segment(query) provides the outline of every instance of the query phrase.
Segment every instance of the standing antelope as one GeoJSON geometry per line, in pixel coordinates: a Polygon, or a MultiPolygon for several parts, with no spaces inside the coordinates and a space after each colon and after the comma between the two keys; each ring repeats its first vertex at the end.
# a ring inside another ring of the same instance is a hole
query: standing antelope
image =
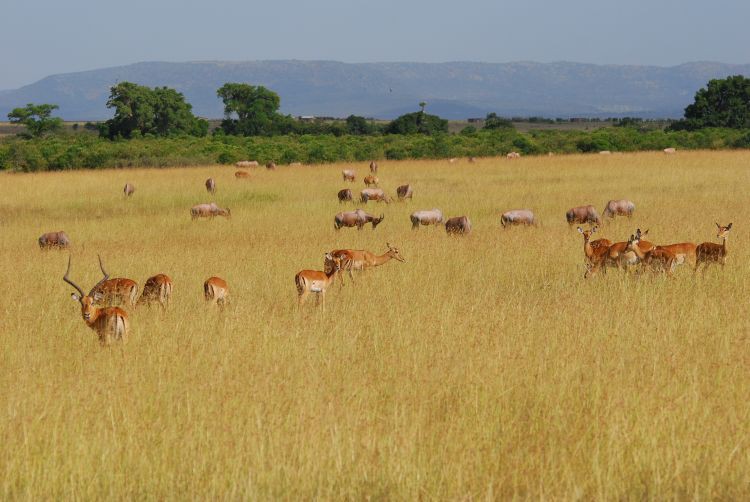
{"type": "Polygon", "coordinates": [[[503,228],[507,228],[512,225],[522,225],[529,226],[537,224],[534,214],[531,210],[525,209],[518,210],[512,210],[504,212],[501,216],[501,224],[503,228]]]}
{"type": "Polygon", "coordinates": [[[697,272],[701,264],[704,265],[703,271],[704,273],[709,264],[718,263],[724,266],[726,262],[727,252],[728,254],[727,246],[728,234],[732,227],[732,222],[726,226],[722,226],[715,222],[717,228],[717,238],[723,239],[721,245],[710,242],[705,242],[697,246],[696,251],[696,265],[694,271],[697,272]]]}
{"type": "Polygon", "coordinates": [[[38,238],[38,242],[40,249],[44,250],[51,249],[67,249],[70,244],[70,239],[64,231],[60,231],[56,232],[49,232],[42,235],[38,238]]]}
{"type": "Polygon", "coordinates": [[[382,222],[384,218],[383,213],[379,218],[360,209],[356,209],[355,211],[339,212],[334,219],[334,227],[337,231],[342,227],[357,227],[359,231],[367,223],[371,223],[374,231],[376,226],[382,222]]]}
{"type": "Polygon", "coordinates": [[[123,304],[130,306],[135,306],[138,295],[138,284],[133,280],[126,278],[119,278],[109,279],[109,275],[105,270],[99,256],[99,263],[102,274],[107,278],[101,281],[92,289],[95,299],[95,303],[104,305],[123,304]]]}
{"type": "Polygon", "coordinates": [[[228,285],[226,281],[216,276],[212,276],[204,282],[204,299],[210,304],[216,304],[220,309],[230,302],[230,298],[228,285]]]}
{"type": "Polygon", "coordinates": [[[364,182],[367,187],[374,186],[378,186],[379,181],[377,177],[373,175],[368,175],[364,177],[364,182]]]}
{"type": "Polygon", "coordinates": [[[326,253],[324,259],[326,262],[331,261],[333,264],[330,271],[326,272],[307,270],[302,270],[295,275],[295,283],[298,295],[298,305],[301,306],[305,301],[307,297],[310,293],[315,293],[318,295],[316,299],[316,305],[325,302],[325,294],[326,290],[334,281],[336,275],[340,269],[341,259],[337,257],[332,256],[331,253],[326,253]]]}
{"type": "Polygon", "coordinates": [[[612,218],[616,216],[626,216],[630,218],[635,210],[635,204],[631,201],[624,199],[619,200],[610,200],[605,207],[602,216],[612,218]]]}
{"type": "Polygon", "coordinates": [[[374,161],[371,161],[369,166],[371,174],[377,174],[378,170],[378,166],[377,162],[373,160],[374,161]]]}
{"type": "Polygon", "coordinates": [[[371,252],[364,250],[342,249],[338,250],[334,250],[327,254],[324,263],[324,270],[327,274],[335,265],[334,260],[336,259],[340,260],[339,267],[339,274],[341,282],[341,286],[343,286],[343,272],[347,271],[353,283],[353,271],[362,271],[374,267],[382,265],[393,259],[404,263],[405,261],[398,248],[386,243],[388,250],[383,254],[378,256],[371,252]]]}
{"type": "Polygon", "coordinates": [[[150,308],[151,303],[157,301],[163,308],[167,307],[170,301],[172,293],[173,285],[171,278],[164,274],[158,274],[149,278],[144,285],[143,291],[137,302],[137,305],[147,304],[150,308]]]}
{"type": "Polygon", "coordinates": [[[445,229],[448,235],[467,234],[471,232],[471,223],[468,217],[464,216],[454,217],[447,220],[445,224],[445,229]]]}
{"type": "Polygon", "coordinates": [[[425,210],[413,212],[410,216],[413,230],[418,229],[420,225],[437,225],[443,223],[443,217],[442,212],[438,209],[434,209],[430,210],[425,210]]]}
{"type": "Polygon", "coordinates": [[[344,181],[354,182],[356,178],[356,173],[354,170],[346,169],[342,171],[342,176],[344,181]]]}
{"type": "Polygon", "coordinates": [[[660,246],[657,246],[648,251],[643,251],[639,245],[639,235],[630,235],[627,246],[628,250],[634,252],[638,257],[643,267],[648,267],[653,273],[661,272],[665,272],[668,276],[672,276],[674,269],[677,264],[675,254],[670,250],[660,246]]]}
{"type": "Polygon", "coordinates": [[[343,189],[338,192],[337,196],[338,196],[339,203],[353,200],[353,197],[351,189],[343,189]]]}
{"type": "MultiPolygon", "coordinates": [[[[604,265],[620,269],[638,264],[640,259],[634,251],[628,249],[628,241],[623,241],[614,243],[609,245],[604,265]]],[[[643,232],[638,228],[635,235],[637,242],[637,246],[645,253],[657,247],[652,243],[641,238],[649,233],[648,229],[643,232]]]]}
{"type": "Polygon", "coordinates": [[[507,153],[506,158],[509,160],[517,159],[521,157],[520,153],[514,151],[507,153]]]}
{"type": "MultiPolygon", "coordinates": [[[[584,231],[581,227],[577,227],[578,232],[582,234],[584,238],[584,253],[586,258],[587,268],[584,278],[592,276],[603,267],[607,254],[610,243],[607,239],[600,239],[599,246],[594,246],[591,240],[591,236],[597,231],[597,227],[584,231]]],[[[602,270],[606,273],[606,268],[602,270]]]]}
{"type": "Polygon", "coordinates": [[[216,192],[216,184],[214,179],[212,178],[208,178],[205,183],[206,190],[211,194],[215,194],[216,192]]]}
{"type": "Polygon", "coordinates": [[[256,167],[259,165],[258,161],[252,160],[254,161],[243,160],[245,161],[239,161],[235,163],[235,166],[241,168],[252,167],[256,167]]]}
{"type": "Polygon", "coordinates": [[[135,189],[134,185],[130,183],[126,183],[124,187],[123,192],[126,197],[129,197],[134,193],[135,189]]]}
{"type": "Polygon", "coordinates": [[[675,267],[683,264],[687,262],[694,270],[697,262],[696,256],[697,248],[696,244],[688,242],[681,243],[668,245],[660,245],[655,248],[665,249],[675,255],[675,267]]]}
{"type": "Polygon", "coordinates": [[[410,184],[398,186],[396,191],[397,193],[397,197],[399,201],[403,201],[408,198],[409,199],[413,199],[413,192],[412,188],[410,184]]]}
{"type": "Polygon", "coordinates": [[[276,165],[275,162],[271,161],[272,162],[268,162],[266,165],[267,170],[274,170],[276,169],[276,165]]]}
{"type": "Polygon", "coordinates": [[[97,308],[93,306],[98,295],[97,288],[109,278],[106,274],[92,289],[87,296],[84,291],[69,278],[71,261],[69,256],[68,267],[63,278],[65,282],[74,287],[78,293],[71,294],[71,298],[79,302],[81,306],[81,313],[86,325],[95,331],[102,346],[118,340],[126,342],[129,332],[129,324],[127,312],[118,307],[97,308]]]}
{"type": "Polygon", "coordinates": [[[379,188],[365,188],[360,193],[360,202],[366,203],[370,200],[378,202],[384,202],[388,204],[392,202],[392,199],[385,193],[383,189],[379,188]]]}
{"type": "Polygon", "coordinates": [[[471,163],[475,163],[477,161],[476,157],[470,156],[472,157],[468,157],[468,162],[471,163]]]}
{"type": "Polygon", "coordinates": [[[247,171],[243,171],[239,170],[234,173],[236,179],[246,179],[250,177],[250,175],[247,171]]]}
{"type": "Polygon", "coordinates": [[[210,219],[216,216],[223,216],[227,218],[231,218],[231,213],[230,209],[225,209],[221,208],[213,202],[208,204],[205,203],[196,205],[191,208],[191,219],[195,220],[200,217],[206,217],[210,219]]]}
{"type": "Polygon", "coordinates": [[[575,223],[582,224],[588,223],[601,225],[601,219],[594,207],[591,204],[586,206],[580,206],[569,209],[566,213],[566,219],[570,227],[575,223]]]}

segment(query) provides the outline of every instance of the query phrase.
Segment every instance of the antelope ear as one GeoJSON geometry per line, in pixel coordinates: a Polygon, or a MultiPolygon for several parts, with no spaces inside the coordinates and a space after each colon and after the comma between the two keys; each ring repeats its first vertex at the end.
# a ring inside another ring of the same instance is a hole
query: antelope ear
{"type": "Polygon", "coordinates": [[[81,299],[79,295],[75,293],[72,293],[71,296],[72,299],[79,302],[81,301],[81,299]]]}
{"type": "Polygon", "coordinates": [[[732,225],[732,223],[729,223],[727,227],[727,230],[731,229],[732,225]]]}
{"type": "Polygon", "coordinates": [[[578,227],[577,228],[578,232],[582,234],[583,234],[584,231],[583,230],[580,226],[578,227]]]}

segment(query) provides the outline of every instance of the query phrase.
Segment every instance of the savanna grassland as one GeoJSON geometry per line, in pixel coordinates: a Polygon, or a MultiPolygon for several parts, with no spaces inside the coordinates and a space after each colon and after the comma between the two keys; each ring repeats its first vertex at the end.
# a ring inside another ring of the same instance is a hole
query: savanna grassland
{"type": "MultiPolygon", "coordinates": [[[[0,276],[4,299],[0,308],[0,494],[3,499],[444,499],[548,498],[565,499],[743,499],[750,491],[750,231],[750,152],[693,152],[541,157],[513,160],[382,162],[379,177],[388,192],[409,181],[416,192],[412,203],[368,204],[367,210],[387,217],[376,230],[333,229],[342,169],[352,164],[254,170],[250,180],[235,181],[232,166],[0,175],[0,276]],[[613,272],[584,281],[583,238],[565,223],[564,212],[572,206],[591,203],[601,210],[608,198],[631,198],[638,206],[634,217],[604,224],[602,236],[621,241],[640,226],[656,244],[714,241],[715,223],[733,223],[728,264],[695,276],[685,265],[670,279],[613,272]],[[64,229],[73,241],[71,278],[88,290],[100,277],[95,255],[100,253],[110,274],[142,282],[159,271],[171,276],[176,286],[170,309],[132,309],[129,343],[102,349],[63,280],[69,252],[40,252],[36,241],[40,233],[64,229]],[[302,268],[322,269],[324,252],[347,247],[384,253],[386,241],[398,247],[407,262],[391,262],[330,290],[323,310],[310,303],[298,312],[293,275],[302,268]],[[446,216],[469,215],[474,233],[463,238],[448,238],[443,228],[410,229],[410,211],[440,207],[446,216]],[[203,305],[202,282],[213,274],[228,280],[234,301],[223,313],[203,305]],[[542,222],[538,228],[501,230],[499,220],[503,209],[532,208],[542,222]],[[190,221],[189,206],[213,200],[232,209],[232,219],[190,221]],[[218,194],[209,197],[202,184],[209,175],[217,179],[218,194]],[[127,180],[137,188],[127,201],[120,191],[127,180]]],[[[367,166],[361,162],[355,187],[358,193],[367,166]]]]}

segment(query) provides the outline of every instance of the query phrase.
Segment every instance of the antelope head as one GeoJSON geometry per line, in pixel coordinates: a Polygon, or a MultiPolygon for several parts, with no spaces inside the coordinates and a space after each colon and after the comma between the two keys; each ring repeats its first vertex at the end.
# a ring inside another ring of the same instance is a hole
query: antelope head
{"type": "Polygon", "coordinates": [[[374,218],[372,219],[372,223],[373,231],[377,225],[382,222],[384,218],[384,214],[380,214],[382,215],[378,218],[374,218]]]}
{"type": "Polygon", "coordinates": [[[386,243],[388,250],[387,254],[392,258],[397,260],[401,262],[405,262],[405,260],[400,253],[399,249],[393,246],[392,246],[388,243],[386,243]]]}
{"type": "Polygon", "coordinates": [[[84,294],[83,290],[69,278],[69,274],[71,263],[71,258],[69,257],[68,267],[63,278],[64,281],[74,287],[77,291],[77,294],[72,292],[71,298],[79,302],[81,306],[81,311],[83,319],[88,323],[92,321],[92,318],[96,312],[97,308],[93,304],[97,301],[101,300],[101,293],[95,292],[100,285],[110,277],[105,271],[100,256],[99,259],[100,267],[104,275],[102,279],[92,288],[88,295],[84,294]]]}
{"type": "Polygon", "coordinates": [[[728,233],[731,229],[732,227],[732,223],[730,223],[726,226],[722,226],[717,223],[715,223],[717,227],[717,238],[726,238],[728,233]]]}
{"type": "Polygon", "coordinates": [[[583,230],[580,226],[578,227],[577,228],[578,232],[582,234],[586,243],[590,240],[592,234],[596,232],[598,227],[596,226],[588,230],[583,230]]]}

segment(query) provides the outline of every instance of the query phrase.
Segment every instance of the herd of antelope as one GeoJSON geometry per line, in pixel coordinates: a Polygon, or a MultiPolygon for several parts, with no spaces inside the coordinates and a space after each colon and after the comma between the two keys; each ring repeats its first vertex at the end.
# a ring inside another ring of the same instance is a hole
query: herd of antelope
{"type": "MultiPolygon", "coordinates": [[[[592,205],[572,207],[564,215],[569,226],[589,224],[589,229],[577,228],[584,238],[585,278],[591,277],[610,268],[625,270],[638,267],[639,273],[645,270],[672,276],[677,266],[688,263],[696,273],[703,265],[703,272],[711,264],[726,265],[727,239],[733,224],[721,225],[716,222],[717,236],[723,243],[704,242],[698,245],[688,242],[658,246],[644,239],[649,232],[638,229],[626,240],[613,242],[605,238],[592,239],[602,226],[602,218],[592,205]]],[[[76,290],[71,297],[80,303],[82,317],[87,326],[95,331],[101,344],[127,340],[129,329],[128,313],[121,307],[130,308],[158,303],[165,310],[170,304],[173,288],[172,279],[163,273],[147,278],[140,296],[137,282],[126,278],[111,279],[99,256],[99,266],[103,277],[87,293],[70,279],[71,258],[62,279],[76,290]]],[[[323,270],[301,270],[294,278],[300,308],[312,293],[316,295],[316,304],[324,304],[326,292],[337,278],[343,288],[345,273],[354,283],[354,273],[383,265],[393,259],[400,262],[406,261],[396,246],[386,243],[387,250],[379,256],[367,250],[339,249],[324,253],[323,270]]],[[[471,232],[471,222],[466,215],[444,219],[441,209],[434,209],[413,211],[409,216],[413,229],[430,225],[444,225],[447,235],[464,235],[471,232]]],[[[386,217],[372,215],[361,209],[337,213],[334,218],[334,228],[353,227],[360,229],[368,223],[375,229],[386,217]]],[[[229,286],[223,278],[213,276],[204,281],[203,294],[206,302],[222,308],[230,302],[229,286]]],[[[370,163],[370,174],[364,178],[366,188],[361,191],[359,200],[365,204],[369,201],[390,203],[394,200],[379,187],[378,166],[374,161],[370,163]]],[[[500,218],[500,227],[521,226],[533,227],[539,224],[533,212],[527,208],[505,211],[500,218]]],[[[619,216],[633,217],[636,206],[630,200],[609,200],[601,214],[609,219],[619,216]]],[[[41,249],[68,249],[72,242],[64,231],[44,233],[37,241],[41,249]]],[[[191,218],[231,217],[231,211],[212,202],[193,206],[190,210],[191,218]]],[[[402,201],[413,198],[413,187],[408,184],[397,187],[395,200],[402,201]]],[[[353,202],[352,189],[346,188],[338,192],[338,202],[353,202]]],[[[350,168],[342,171],[343,181],[356,182],[356,172],[350,168]]],[[[205,181],[206,191],[213,195],[217,190],[215,179],[210,178],[205,181]]],[[[130,182],[123,189],[124,197],[131,197],[136,189],[130,182]]],[[[238,167],[258,166],[256,161],[243,161],[238,167]]],[[[266,167],[272,170],[277,166],[270,162],[266,167]]]]}

